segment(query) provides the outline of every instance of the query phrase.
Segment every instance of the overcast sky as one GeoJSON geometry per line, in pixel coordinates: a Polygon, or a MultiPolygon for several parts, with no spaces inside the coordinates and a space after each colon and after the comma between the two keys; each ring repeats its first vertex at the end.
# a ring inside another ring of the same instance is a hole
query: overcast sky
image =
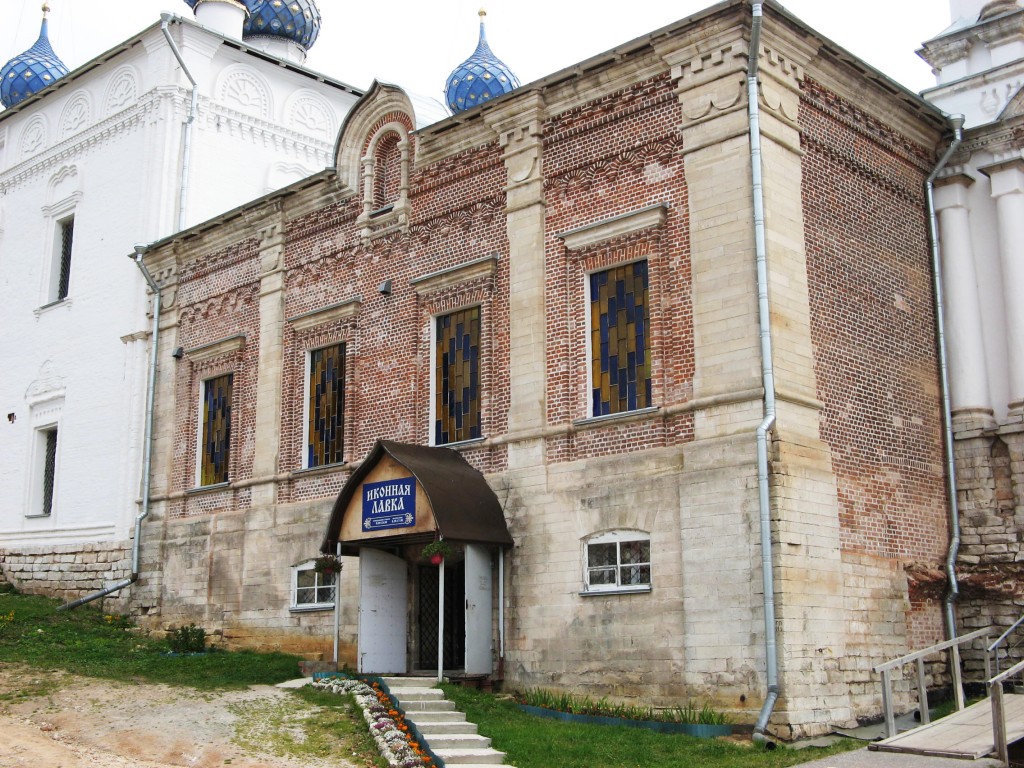
{"type": "MultiPolygon", "coordinates": [[[[539,78],[710,6],[706,0],[638,0],[603,4],[573,0],[390,0],[381,3],[362,0],[317,0],[324,21],[320,37],[310,52],[306,66],[363,89],[376,78],[400,85],[419,94],[440,97],[448,73],[475,50],[480,5],[487,9],[487,36],[492,49],[525,83],[539,78]]],[[[919,91],[936,84],[928,66],[913,52],[923,43],[951,24],[948,0],[859,0],[856,4],[834,0],[788,0],[782,4],[812,28],[912,90],[919,91]]],[[[50,40],[57,54],[71,70],[157,21],[163,9],[192,19],[192,12],[183,0],[50,0],[50,40]]],[[[0,0],[7,23],[0,26],[0,65],[32,45],[38,36],[42,0],[0,0]],[[11,16],[10,8],[20,8],[20,14],[11,16]]]]}

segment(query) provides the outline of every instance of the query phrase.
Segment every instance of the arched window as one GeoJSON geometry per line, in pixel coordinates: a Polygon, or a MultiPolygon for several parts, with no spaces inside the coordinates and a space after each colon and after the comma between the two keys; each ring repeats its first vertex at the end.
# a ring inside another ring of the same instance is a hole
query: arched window
{"type": "Polygon", "coordinates": [[[389,132],[378,140],[374,157],[374,182],[373,207],[375,211],[395,202],[399,198],[402,179],[402,161],[400,144],[401,138],[397,133],[389,132]]]}

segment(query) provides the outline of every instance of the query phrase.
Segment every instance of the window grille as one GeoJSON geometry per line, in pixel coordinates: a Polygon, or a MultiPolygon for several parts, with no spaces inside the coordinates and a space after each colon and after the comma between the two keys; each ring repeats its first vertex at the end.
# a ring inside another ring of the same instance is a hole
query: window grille
{"type": "Polygon", "coordinates": [[[613,533],[597,537],[587,544],[586,553],[586,588],[590,591],[602,591],[631,590],[649,588],[651,584],[651,552],[650,539],[646,535],[613,533]]]}
{"type": "Polygon", "coordinates": [[[41,513],[47,516],[52,514],[56,476],[57,439],[58,435],[57,428],[45,430],[45,443],[42,486],[42,498],[41,513]]]}
{"type": "Polygon", "coordinates": [[[55,299],[60,301],[68,297],[69,290],[72,248],[73,244],[74,218],[65,221],[60,223],[60,247],[57,288],[55,299]]]}

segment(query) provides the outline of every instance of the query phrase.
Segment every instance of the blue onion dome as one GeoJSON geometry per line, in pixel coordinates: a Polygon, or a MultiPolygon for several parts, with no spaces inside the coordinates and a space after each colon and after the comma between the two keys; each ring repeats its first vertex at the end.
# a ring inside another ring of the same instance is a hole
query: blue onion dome
{"type": "Polygon", "coordinates": [[[42,7],[43,18],[39,37],[31,48],[10,60],[0,71],[0,101],[6,107],[12,107],[34,94],[44,89],[68,73],[68,69],[53,51],[48,38],[48,23],[46,15],[51,9],[45,2],[42,7]]]}
{"type": "Polygon", "coordinates": [[[314,0],[243,0],[249,11],[249,16],[243,28],[243,39],[258,37],[282,38],[293,42],[306,50],[312,47],[318,36],[321,25],[321,16],[314,0]]]}
{"type": "Polygon", "coordinates": [[[482,9],[479,13],[481,18],[479,40],[476,50],[467,60],[454,69],[448,77],[445,92],[445,101],[454,114],[467,110],[504,94],[520,86],[519,80],[505,64],[493,54],[486,40],[483,17],[487,14],[482,9]]]}

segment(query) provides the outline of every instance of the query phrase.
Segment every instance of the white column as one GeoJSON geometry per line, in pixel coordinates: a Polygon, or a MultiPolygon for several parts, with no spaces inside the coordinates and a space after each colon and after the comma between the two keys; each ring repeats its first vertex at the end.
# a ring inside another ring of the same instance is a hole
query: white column
{"type": "Polygon", "coordinates": [[[983,337],[980,300],[970,227],[967,192],[974,179],[961,175],[943,181],[935,190],[935,204],[939,220],[945,318],[945,333],[953,413],[965,418],[978,417],[991,419],[992,412],[983,337]]]}
{"type": "Polygon", "coordinates": [[[999,238],[999,251],[1006,327],[1008,403],[1009,416],[1020,418],[1024,413],[1024,303],[1019,295],[1024,282],[1024,159],[1019,158],[984,168],[991,181],[991,194],[996,203],[999,238]]]}

